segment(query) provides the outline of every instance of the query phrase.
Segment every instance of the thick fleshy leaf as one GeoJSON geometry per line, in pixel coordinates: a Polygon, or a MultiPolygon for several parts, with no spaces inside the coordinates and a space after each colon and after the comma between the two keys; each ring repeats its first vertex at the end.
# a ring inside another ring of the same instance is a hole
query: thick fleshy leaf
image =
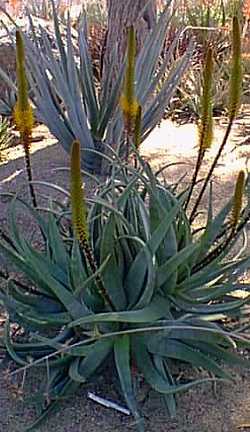
{"type": "Polygon", "coordinates": [[[125,288],[133,295],[130,299],[130,304],[131,306],[139,300],[139,297],[142,291],[143,283],[145,279],[148,265],[147,259],[149,263],[149,253],[154,255],[165,238],[168,232],[171,228],[172,223],[177,215],[180,209],[181,203],[177,203],[173,208],[156,228],[152,234],[148,241],[138,254],[131,267],[125,281],[125,288]],[[134,286],[133,291],[130,287],[134,286]]]}
{"type": "Polygon", "coordinates": [[[208,370],[216,376],[226,379],[231,379],[231,376],[227,373],[211,358],[200,352],[195,348],[190,346],[186,343],[181,342],[176,340],[169,340],[167,337],[165,340],[161,340],[161,345],[156,345],[152,343],[149,344],[148,348],[151,353],[170,358],[175,359],[189,363],[195,367],[201,367],[204,369],[208,370]]]}
{"type": "Polygon", "coordinates": [[[227,275],[233,276],[232,275],[236,278],[241,274],[249,267],[250,263],[250,258],[244,258],[244,259],[231,262],[224,264],[226,265],[221,265],[212,263],[208,265],[203,269],[191,275],[188,279],[183,281],[179,284],[178,289],[186,291],[199,287],[208,283],[208,282],[220,280],[222,277],[225,281],[227,275]]]}
{"type": "Polygon", "coordinates": [[[92,316],[88,316],[84,317],[72,322],[68,327],[72,327],[86,323],[101,322],[117,322],[140,323],[145,323],[160,320],[158,319],[163,318],[168,315],[169,305],[168,301],[161,297],[155,297],[151,304],[142,309],[120,312],[111,312],[96,314],[92,316]]]}
{"type": "Polygon", "coordinates": [[[160,286],[164,284],[172,275],[175,271],[177,271],[179,266],[184,264],[182,263],[186,261],[186,260],[196,252],[197,246],[196,244],[192,244],[179,251],[163,264],[160,266],[157,272],[157,280],[158,286],[160,286]]]}
{"type": "Polygon", "coordinates": [[[146,380],[152,388],[160,393],[167,394],[174,394],[183,391],[187,390],[195,385],[202,384],[211,381],[215,381],[210,379],[206,379],[194,380],[187,383],[181,384],[177,384],[171,385],[159,372],[156,368],[153,362],[152,358],[147,349],[145,344],[135,337],[134,346],[133,345],[137,365],[140,371],[144,376],[146,380]]]}
{"type": "Polygon", "coordinates": [[[105,340],[97,341],[93,347],[84,359],[78,357],[74,360],[72,362],[69,369],[69,375],[72,380],[79,383],[85,383],[88,379],[104,361],[110,353],[112,349],[115,341],[111,338],[105,340]]]}
{"type": "Polygon", "coordinates": [[[117,233],[116,228],[116,221],[115,216],[111,214],[105,225],[104,229],[102,233],[101,248],[101,263],[109,257],[107,264],[102,274],[103,281],[108,293],[111,298],[113,303],[117,310],[124,310],[126,307],[127,301],[125,293],[123,286],[123,276],[121,270],[118,265],[116,257],[116,244],[117,240],[116,237],[117,233]]]}
{"type": "Polygon", "coordinates": [[[75,295],[80,295],[82,292],[85,283],[88,277],[87,273],[82,261],[82,258],[79,246],[78,241],[74,239],[73,245],[72,247],[69,268],[70,280],[72,288],[72,290],[77,294],[75,295]]]}
{"type": "MultiPolygon", "coordinates": [[[[157,355],[158,356],[154,356],[154,363],[157,370],[162,376],[165,380],[169,382],[170,385],[174,385],[174,380],[170,372],[170,369],[167,362],[167,359],[157,355]]],[[[176,403],[175,396],[172,394],[165,394],[163,395],[164,401],[167,407],[171,418],[174,418],[176,415],[176,403]]]]}
{"type": "Polygon", "coordinates": [[[125,335],[120,337],[115,341],[114,348],[115,362],[124,397],[130,410],[131,410],[136,421],[136,424],[139,432],[144,432],[143,421],[138,411],[137,405],[134,394],[131,372],[130,359],[130,340],[129,336],[125,335]]]}

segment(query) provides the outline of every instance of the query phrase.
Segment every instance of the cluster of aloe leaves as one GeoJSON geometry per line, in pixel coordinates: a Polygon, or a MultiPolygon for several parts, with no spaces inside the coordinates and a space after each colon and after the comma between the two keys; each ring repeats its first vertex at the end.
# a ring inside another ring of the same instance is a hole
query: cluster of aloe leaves
{"type": "MultiPolygon", "coordinates": [[[[176,407],[175,394],[207,381],[231,379],[230,373],[223,368],[223,363],[250,366],[250,361],[238,355],[236,349],[249,348],[249,340],[239,332],[233,332],[227,324],[244,314],[244,307],[249,301],[249,284],[238,279],[250,266],[250,257],[234,253],[234,248],[249,219],[249,201],[244,209],[243,197],[246,184],[244,172],[240,171],[236,184],[234,196],[215,214],[212,185],[209,194],[206,222],[197,228],[196,223],[199,204],[208,185],[219,157],[226,144],[239,104],[241,68],[240,63],[240,31],[238,19],[233,17],[233,49],[232,72],[229,102],[229,123],[222,143],[191,212],[192,192],[197,185],[201,165],[212,140],[211,90],[212,50],[208,51],[205,65],[199,152],[196,169],[189,188],[178,193],[175,185],[161,183],[159,173],[155,174],[140,155],[140,141],[143,135],[142,103],[134,87],[135,41],[133,28],[129,30],[128,64],[122,100],[126,136],[131,147],[127,160],[121,160],[119,155],[110,147],[111,156],[101,155],[110,164],[111,174],[104,183],[92,175],[97,184],[96,194],[90,198],[84,198],[81,181],[80,141],[73,141],[71,148],[71,192],[60,190],[70,199],[71,208],[51,198],[45,215],[39,204],[34,208],[15,195],[10,205],[8,234],[1,232],[0,253],[8,262],[13,264],[18,273],[14,276],[6,271],[1,271],[0,300],[8,314],[5,330],[4,344],[9,355],[20,367],[17,372],[39,367],[44,375],[44,383],[35,400],[39,402],[40,412],[37,421],[26,430],[34,430],[61,401],[105,367],[116,371],[125,401],[135,419],[139,432],[144,431],[143,416],[137,404],[136,379],[140,373],[152,389],[162,394],[171,416],[175,415],[176,407]],[[30,241],[20,230],[15,216],[19,205],[36,221],[40,243],[30,241]],[[173,366],[176,360],[207,371],[209,376],[183,381],[175,379],[173,366]],[[22,327],[25,337],[19,341],[12,337],[11,328],[17,322],[22,327]],[[235,291],[245,293],[240,297],[235,295],[235,291]]],[[[58,191],[59,186],[50,186],[58,191]]]]}
{"type": "Polygon", "coordinates": [[[98,194],[89,200],[88,226],[90,246],[97,265],[97,272],[93,274],[82,248],[67,227],[69,215],[67,209],[55,210],[55,203],[46,219],[35,209],[24,204],[34,217],[41,232],[44,244],[39,251],[19,231],[15,216],[18,199],[13,200],[10,211],[10,243],[1,239],[0,252],[31,282],[27,285],[2,273],[5,282],[1,287],[0,297],[9,315],[5,331],[5,343],[7,351],[14,361],[23,368],[38,367],[44,370],[45,383],[40,393],[41,414],[30,430],[35,430],[42,419],[66,396],[97,373],[101,365],[116,369],[127,405],[137,420],[138,430],[143,431],[143,423],[134,392],[135,368],[141,373],[153,389],[163,394],[171,415],[175,414],[175,393],[212,379],[205,378],[176,383],[172,371],[173,360],[178,360],[206,370],[218,379],[230,379],[229,373],[223,370],[221,362],[250,366],[249,361],[243,359],[234,352],[235,348],[248,346],[247,341],[227,330],[221,322],[239,316],[243,305],[249,301],[248,296],[239,299],[230,294],[237,290],[243,290],[246,294],[250,288],[249,284],[238,282],[238,276],[250,266],[250,258],[225,258],[232,245],[206,263],[204,259],[214,246],[232,209],[232,199],[213,219],[212,215],[212,195],[209,204],[210,209],[205,229],[194,237],[182,205],[186,195],[176,196],[170,188],[163,186],[147,164],[138,157],[141,166],[138,170],[113,161],[113,174],[107,183],[98,185],[98,194]],[[17,342],[11,339],[10,325],[18,322],[25,330],[26,336],[25,341],[17,342]],[[97,274],[113,306],[108,305],[97,289],[97,274]]]}

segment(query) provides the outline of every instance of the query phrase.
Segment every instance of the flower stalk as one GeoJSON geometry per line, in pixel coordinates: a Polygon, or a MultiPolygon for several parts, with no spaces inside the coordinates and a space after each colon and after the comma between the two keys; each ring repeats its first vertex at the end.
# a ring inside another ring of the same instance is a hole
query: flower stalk
{"type": "Polygon", "coordinates": [[[233,203],[232,216],[232,227],[233,231],[235,231],[239,222],[242,208],[244,190],[245,186],[245,174],[243,170],[241,170],[238,175],[235,187],[233,203]]]}
{"type": "Polygon", "coordinates": [[[72,214],[72,222],[76,237],[81,245],[88,244],[89,238],[87,219],[87,209],[85,196],[84,189],[82,185],[81,174],[80,151],[80,145],[79,141],[73,141],[71,149],[71,200],[72,214]]]}
{"type": "Polygon", "coordinates": [[[232,60],[230,80],[229,91],[229,99],[228,103],[229,119],[232,122],[237,115],[240,106],[240,102],[242,90],[242,71],[241,48],[241,32],[239,20],[237,16],[233,16],[232,35],[232,60]]]}
{"type": "Polygon", "coordinates": [[[138,108],[135,120],[134,137],[134,142],[136,150],[140,150],[139,149],[141,142],[141,128],[142,114],[142,110],[141,105],[138,105],[138,108]]]}
{"type": "Polygon", "coordinates": [[[89,243],[89,235],[87,217],[87,211],[86,200],[82,183],[81,174],[80,142],[76,140],[72,142],[71,153],[71,179],[70,183],[71,187],[71,198],[72,218],[72,222],[75,235],[90,267],[92,272],[96,275],[96,285],[100,296],[112,311],[115,309],[113,303],[108,294],[99,275],[97,266],[92,249],[89,243]]]}
{"type": "Polygon", "coordinates": [[[212,143],[213,135],[213,116],[212,93],[213,65],[213,53],[212,48],[209,48],[205,60],[205,64],[203,74],[203,88],[201,102],[201,117],[198,125],[199,139],[199,148],[197,160],[195,170],[193,176],[189,193],[185,205],[185,209],[187,209],[189,203],[197,180],[198,176],[205,154],[206,150],[210,148],[212,143]]]}
{"type": "Polygon", "coordinates": [[[136,125],[137,120],[140,115],[140,110],[138,101],[135,95],[135,70],[136,48],[136,36],[135,31],[133,26],[130,26],[128,30],[127,55],[127,65],[125,77],[124,84],[123,92],[120,99],[120,104],[123,114],[124,119],[125,131],[127,136],[126,143],[127,147],[126,152],[126,158],[128,159],[129,148],[130,138],[134,137],[136,125]]]}
{"type": "Polygon", "coordinates": [[[211,178],[223,151],[225,147],[233,125],[234,120],[237,115],[240,104],[241,91],[242,87],[241,47],[241,38],[240,25],[238,17],[234,15],[232,23],[232,61],[230,77],[229,102],[228,107],[229,121],[223,140],[211,166],[191,213],[190,218],[190,223],[192,223],[196,216],[198,207],[200,203],[209,182],[211,178]]]}
{"type": "Polygon", "coordinates": [[[32,134],[32,130],[34,125],[34,119],[33,110],[30,104],[28,96],[28,87],[25,68],[25,51],[24,47],[23,38],[21,32],[18,30],[16,33],[16,64],[17,84],[18,90],[17,101],[14,110],[14,118],[16,127],[20,134],[20,138],[24,149],[26,170],[29,183],[29,188],[32,201],[34,207],[37,207],[37,202],[35,193],[34,188],[32,182],[33,178],[30,154],[30,147],[32,134]]]}
{"type": "Polygon", "coordinates": [[[142,114],[142,110],[141,105],[138,105],[137,115],[136,115],[134,131],[134,144],[135,148],[134,157],[134,166],[136,170],[137,168],[137,153],[139,150],[141,143],[141,128],[142,114]]]}
{"type": "Polygon", "coordinates": [[[224,234],[226,234],[226,238],[212,251],[199,263],[194,267],[193,272],[198,271],[208,264],[222,253],[223,253],[228,246],[235,237],[239,231],[243,228],[245,221],[243,221],[243,225],[239,224],[243,203],[243,198],[245,187],[245,173],[242,169],[238,175],[235,187],[233,201],[232,212],[231,219],[229,227],[225,230],[224,234]]]}

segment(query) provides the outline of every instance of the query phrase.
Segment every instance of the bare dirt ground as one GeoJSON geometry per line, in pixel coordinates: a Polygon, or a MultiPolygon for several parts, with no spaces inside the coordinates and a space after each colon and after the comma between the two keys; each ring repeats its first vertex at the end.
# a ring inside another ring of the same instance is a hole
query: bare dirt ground
{"type": "MultiPolygon", "coordinates": [[[[203,385],[178,396],[178,414],[176,419],[170,419],[166,413],[160,398],[152,392],[142,406],[146,419],[146,432],[233,432],[250,430],[250,370],[232,369],[232,374],[235,380],[233,384],[218,384],[216,394],[210,384],[203,385]]],[[[132,418],[101,407],[87,398],[87,391],[92,390],[97,394],[112,400],[119,401],[119,397],[107,374],[97,382],[85,386],[68,401],[63,401],[59,412],[51,417],[43,427],[37,428],[37,432],[131,432],[135,430],[132,418]]],[[[165,173],[166,179],[171,182],[176,181],[186,173],[185,181],[189,179],[196,160],[197,150],[195,146],[196,134],[194,125],[188,124],[179,127],[168,121],[164,121],[159,129],[154,132],[142,146],[142,152],[156,169],[167,163],[184,163],[167,169],[165,173]]],[[[231,139],[216,171],[214,179],[216,202],[218,208],[231,196],[238,170],[248,167],[250,127],[248,107],[245,107],[244,116],[237,121],[231,139]]],[[[52,171],[56,168],[69,165],[69,157],[48,133],[44,126],[37,126],[35,133],[36,141],[32,146],[32,162],[35,179],[52,182],[64,187],[68,185],[68,173],[52,171]]],[[[3,360],[1,367],[0,380],[0,431],[9,432],[21,432],[35,416],[35,411],[22,401],[22,392],[18,397],[15,384],[21,385],[23,377],[18,375],[11,383],[6,379],[6,368],[13,365],[3,360]]],[[[19,191],[23,197],[27,197],[26,175],[24,168],[22,147],[16,145],[3,153],[4,160],[0,165],[0,185],[1,193],[19,191]]],[[[213,147],[207,156],[203,171],[205,173],[220,141],[224,128],[221,120],[216,127],[213,147]]],[[[24,399],[33,392],[40,377],[32,374],[24,381],[24,399]]],[[[0,201],[0,219],[5,226],[6,204],[7,198],[3,195],[0,201]]],[[[22,217],[17,222],[26,229],[33,230],[22,217]]],[[[86,186],[91,194],[92,185],[86,181],[86,186]]],[[[188,370],[187,375],[199,373],[188,370]]],[[[206,196],[202,204],[206,207],[206,196]]]]}

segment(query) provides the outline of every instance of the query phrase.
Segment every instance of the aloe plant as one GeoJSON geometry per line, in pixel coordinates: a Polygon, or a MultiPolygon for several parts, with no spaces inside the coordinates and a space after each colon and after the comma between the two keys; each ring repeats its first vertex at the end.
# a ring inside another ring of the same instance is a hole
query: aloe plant
{"type": "MultiPolygon", "coordinates": [[[[124,62],[121,67],[114,82],[112,69],[116,62],[116,52],[113,53],[113,62],[110,67],[110,76],[96,86],[93,73],[91,56],[88,47],[86,21],[83,16],[82,23],[77,30],[72,29],[70,19],[68,19],[65,38],[60,28],[59,20],[53,0],[52,1],[55,35],[54,39],[45,29],[36,30],[30,15],[30,21],[33,31],[32,37],[26,37],[27,52],[29,71],[28,76],[30,88],[38,119],[44,123],[63,146],[65,150],[69,152],[72,141],[76,139],[81,143],[83,162],[86,169],[99,172],[101,160],[96,151],[105,153],[110,145],[117,149],[123,147],[122,117],[119,105],[123,82],[124,72],[124,62]]],[[[142,126],[142,141],[146,138],[163,117],[166,108],[183,74],[187,68],[193,51],[193,45],[188,46],[187,53],[177,60],[173,60],[172,55],[178,43],[178,37],[173,41],[169,48],[168,53],[163,63],[159,69],[159,60],[172,17],[168,6],[160,16],[156,26],[146,38],[144,45],[137,56],[135,65],[136,97],[143,109],[142,126]],[[162,82],[162,76],[169,70],[168,78],[162,82]]]]}
{"type": "MultiPolygon", "coordinates": [[[[136,381],[139,373],[154,390],[162,394],[171,416],[176,412],[175,394],[211,380],[232,380],[230,373],[223,368],[223,363],[250,367],[250,362],[239,355],[237,348],[249,347],[249,342],[239,330],[235,333],[227,324],[244,314],[244,307],[250,300],[248,283],[239,280],[239,276],[250,266],[250,256],[234,255],[234,248],[249,218],[249,200],[244,208],[245,187],[249,188],[249,180],[241,170],[236,181],[234,194],[215,215],[212,186],[210,191],[206,222],[198,230],[194,229],[186,211],[188,191],[182,190],[178,196],[174,185],[163,185],[140,155],[140,143],[144,133],[142,113],[139,105],[136,116],[132,116],[134,126],[129,129],[131,149],[135,162],[135,168],[119,158],[119,154],[111,148],[112,156],[102,155],[110,164],[111,174],[104,184],[92,175],[97,183],[96,195],[86,199],[81,179],[80,142],[75,140],[71,145],[71,182],[70,193],[60,189],[70,200],[70,208],[50,199],[45,217],[41,209],[31,207],[14,195],[9,214],[9,234],[0,235],[0,254],[9,260],[30,283],[22,283],[6,271],[1,271],[0,276],[5,282],[0,288],[0,299],[9,314],[5,329],[4,342],[7,352],[20,367],[15,373],[38,367],[44,370],[45,382],[35,399],[40,405],[40,416],[27,430],[35,430],[51,411],[57,407],[62,397],[66,397],[106,366],[116,369],[124,399],[135,419],[138,431],[144,431],[143,417],[137,402],[136,381]],[[20,230],[15,217],[18,202],[22,205],[36,221],[44,244],[39,247],[26,239],[20,230]],[[177,382],[172,371],[173,359],[206,370],[211,377],[177,382]],[[11,323],[17,323],[25,329],[26,339],[18,342],[11,337],[11,323]],[[244,291],[244,297],[235,296],[236,291],[244,291]]],[[[206,137],[206,147],[201,134],[200,149],[205,150],[210,139],[211,52],[208,52],[204,76],[202,129],[206,137]]],[[[239,101],[239,81],[231,88],[229,103],[230,111],[229,134],[239,101]]],[[[239,73],[240,59],[233,55],[232,74],[239,73]]],[[[237,29],[238,21],[233,19],[233,35],[239,36],[237,29]]],[[[131,85],[129,96],[136,94],[137,86],[131,85]]],[[[49,185],[58,191],[57,186],[49,185]]]]}
{"type": "Polygon", "coordinates": [[[0,275],[7,282],[8,290],[2,285],[0,297],[10,317],[6,324],[4,342],[9,355],[25,370],[31,367],[44,369],[46,393],[43,387],[37,397],[42,413],[28,430],[34,430],[59,403],[60,399],[70,394],[97,373],[101,364],[116,368],[125,400],[135,418],[139,432],[144,430],[142,415],[136,401],[134,365],[153,389],[163,394],[171,415],[175,415],[176,406],[174,395],[193,386],[213,379],[230,380],[230,374],[223,369],[220,361],[250,367],[250,362],[238,356],[235,348],[250,345],[239,333],[232,333],[226,326],[226,321],[239,316],[250,296],[239,298],[232,295],[236,290],[249,291],[250,284],[238,282],[238,276],[250,266],[250,258],[227,257],[239,235],[244,213],[242,196],[244,189],[244,175],[240,173],[234,196],[213,218],[213,198],[211,193],[206,227],[198,234],[193,233],[183,207],[186,195],[175,196],[170,185],[165,188],[137,153],[137,170],[117,160],[112,162],[113,176],[104,184],[99,183],[97,195],[88,200],[81,192],[79,142],[72,146],[71,189],[73,232],[70,228],[69,209],[54,203],[45,219],[38,210],[24,204],[38,224],[45,244],[38,251],[19,230],[15,215],[18,198],[12,200],[9,223],[11,243],[1,238],[0,253],[11,261],[19,271],[25,274],[33,288],[20,283],[5,273],[0,275]],[[172,370],[172,359],[208,370],[215,377],[175,382],[172,370]],[[228,217],[235,221],[232,238],[218,250],[218,239],[223,233],[228,217]],[[15,321],[24,328],[27,336],[25,343],[12,340],[9,325],[15,321]],[[54,330],[49,337],[46,329],[54,330]]]}

